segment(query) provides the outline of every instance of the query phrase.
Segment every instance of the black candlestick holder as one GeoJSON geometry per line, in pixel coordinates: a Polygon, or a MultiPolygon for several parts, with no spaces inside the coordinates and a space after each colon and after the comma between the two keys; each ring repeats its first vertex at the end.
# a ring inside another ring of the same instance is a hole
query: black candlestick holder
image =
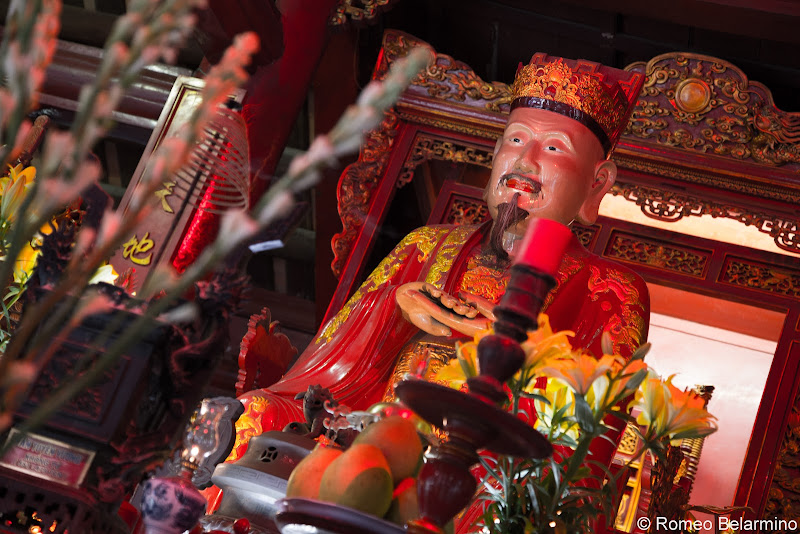
{"type": "Polygon", "coordinates": [[[552,277],[522,264],[512,266],[512,276],[505,294],[494,310],[497,320],[494,326],[495,333],[482,338],[478,346],[479,376],[467,379],[468,393],[420,380],[406,380],[395,386],[396,395],[404,404],[430,423],[442,429],[446,437],[441,444],[430,451],[417,481],[420,518],[407,524],[408,532],[419,534],[443,533],[443,527],[461,510],[468,505],[475,493],[477,482],[469,469],[478,462],[478,451],[483,449],[499,454],[521,457],[543,458],[552,454],[552,447],[545,437],[526,423],[498,406],[509,398],[502,385],[522,367],[526,356],[519,343],[527,338],[527,332],[537,327],[538,316],[547,295],[556,283],[552,277]]]}

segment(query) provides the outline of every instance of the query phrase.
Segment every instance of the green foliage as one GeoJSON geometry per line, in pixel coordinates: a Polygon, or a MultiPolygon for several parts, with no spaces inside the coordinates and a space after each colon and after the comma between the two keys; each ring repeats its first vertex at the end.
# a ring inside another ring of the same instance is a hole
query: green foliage
{"type": "MultiPolygon", "coordinates": [[[[592,458],[590,451],[591,442],[598,439],[611,439],[604,435],[610,429],[603,421],[611,414],[624,421],[633,420],[628,414],[617,409],[617,404],[632,394],[646,376],[646,372],[630,372],[627,365],[620,370],[606,374],[609,384],[601,403],[604,408],[599,411],[593,408],[583,395],[575,395],[574,405],[555,406],[547,428],[538,427],[548,438],[555,450],[553,457],[541,459],[481,456],[481,465],[485,472],[482,478],[480,498],[486,506],[479,520],[482,533],[501,534],[556,533],[561,534],[591,532],[599,516],[603,515],[610,523],[616,516],[614,505],[618,500],[617,477],[626,475],[628,470],[622,469],[616,477],[605,464],[592,458]],[[615,384],[623,384],[623,387],[615,389],[615,384]]],[[[520,383],[525,380],[526,385],[531,377],[522,376],[509,382],[511,390],[511,404],[515,411],[524,412],[519,406],[519,398],[535,399],[552,406],[551,402],[541,394],[524,392],[520,383]]]]}

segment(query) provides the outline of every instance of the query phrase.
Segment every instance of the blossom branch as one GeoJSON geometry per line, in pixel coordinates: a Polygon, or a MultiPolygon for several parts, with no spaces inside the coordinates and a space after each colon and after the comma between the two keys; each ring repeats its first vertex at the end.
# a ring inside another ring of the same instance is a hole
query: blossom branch
{"type": "MultiPolygon", "coordinates": [[[[122,218],[107,214],[97,242],[91,247],[86,247],[88,255],[84,256],[74,251],[72,261],[65,274],[44,300],[27,311],[4,356],[0,360],[0,377],[6,372],[8,363],[19,356],[33,334],[57,303],[69,293],[80,294],[97,267],[121,245],[153,206],[148,201],[165,177],[175,172],[188,158],[201,133],[206,129],[218,102],[228,97],[238,85],[247,80],[244,69],[258,46],[258,41],[254,34],[244,34],[236,38],[219,65],[209,73],[202,96],[203,101],[215,106],[210,112],[201,105],[188,121],[188,127],[181,130],[178,135],[162,143],[154,155],[132,203],[122,218]]],[[[31,212],[48,213],[57,206],[67,203],[82,191],[84,178],[80,173],[79,187],[59,176],[43,183],[49,187],[49,194],[30,196],[25,200],[29,204],[35,200],[39,203],[31,212]]],[[[38,336],[39,340],[64,338],[56,331],[71,311],[65,306],[62,313],[43,325],[47,335],[38,336]]],[[[23,383],[19,383],[6,392],[3,409],[8,413],[22,401],[23,383]]],[[[64,135],[49,138],[56,147],[45,154],[63,154],[73,149],[72,140],[64,135]]],[[[51,350],[40,356],[41,343],[28,348],[24,358],[41,368],[51,350]]],[[[42,224],[37,217],[35,229],[42,224]]]]}
{"type": "MultiPolygon", "coordinates": [[[[237,246],[274,221],[292,201],[292,194],[302,187],[310,187],[316,181],[307,179],[318,174],[321,167],[331,164],[333,155],[344,154],[343,149],[360,146],[354,140],[360,140],[367,129],[377,127],[379,119],[413,77],[430,62],[429,52],[413,51],[405,61],[399,61],[386,78],[389,82],[387,91],[373,89],[370,98],[361,98],[356,106],[350,108],[321,146],[329,147],[330,150],[314,152],[299,163],[291,166],[288,175],[275,184],[256,208],[254,219],[241,210],[233,210],[225,213],[219,234],[215,241],[205,249],[193,264],[178,278],[165,288],[161,297],[149,305],[97,360],[87,372],[68,381],[35,410],[23,425],[22,430],[26,431],[46,420],[49,415],[95,381],[116,362],[125,349],[141,337],[170,306],[237,246]],[[353,125],[344,123],[356,119],[357,124],[353,125]]],[[[219,77],[230,80],[236,76],[219,77]]],[[[219,86],[212,84],[212,90],[219,86]]]]}

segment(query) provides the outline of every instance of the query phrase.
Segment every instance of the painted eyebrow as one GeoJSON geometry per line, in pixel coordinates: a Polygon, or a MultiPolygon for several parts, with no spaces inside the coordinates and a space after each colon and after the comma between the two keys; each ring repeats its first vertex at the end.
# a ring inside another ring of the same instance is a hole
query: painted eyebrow
{"type": "Polygon", "coordinates": [[[513,123],[506,128],[507,134],[504,134],[504,138],[507,136],[512,136],[520,131],[531,137],[537,137],[545,140],[554,138],[563,141],[571,151],[575,151],[574,144],[570,136],[563,132],[558,132],[546,131],[541,133],[524,124],[520,123],[513,123]]]}
{"type": "Polygon", "coordinates": [[[574,145],[570,136],[565,133],[561,132],[548,132],[541,137],[547,139],[552,139],[554,138],[560,140],[565,143],[570,150],[574,150],[574,145]]]}

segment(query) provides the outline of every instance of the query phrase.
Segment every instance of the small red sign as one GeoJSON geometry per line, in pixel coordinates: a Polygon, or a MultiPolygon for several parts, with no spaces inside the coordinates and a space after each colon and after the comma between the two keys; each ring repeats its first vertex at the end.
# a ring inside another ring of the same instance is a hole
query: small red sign
{"type": "MultiPolygon", "coordinates": [[[[30,433],[22,436],[19,440],[5,455],[0,461],[0,465],[36,477],[78,488],[85,476],[90,466],[95,453],[91,451],[80,448],[52,439],[30,433]]],[[[13,429],[10,434],[8,440],[17,439],[19,431],[13,429]]]]}

